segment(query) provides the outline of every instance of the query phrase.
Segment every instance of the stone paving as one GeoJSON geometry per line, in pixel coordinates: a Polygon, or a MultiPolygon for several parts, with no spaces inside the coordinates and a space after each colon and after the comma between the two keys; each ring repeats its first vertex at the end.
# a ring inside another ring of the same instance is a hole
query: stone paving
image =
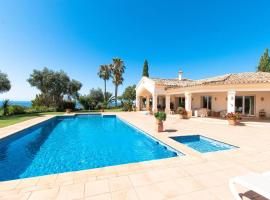
{"type": "MultiPolygon", "coordinates": [[[[51,175],[10,181],[0,182],[0,199],[10,200],[14,199],[29,200],[48,200],[57,199],[70,200],[68,199],[80,200],[84,199],[91,200],[113,200],[117,199],[146,200],[164,200],[162,199],[181,200],[229,200],[233,199],[228,187],[228,182],[231,177],[242,175],[252,172],[260,172],[270,171],[270,143],[269,128],[268,124],[257,126],[238,126],[234,127],[226,124],[216,123],[206,123],[200,120],[182,120],[175,116],[168,116],[167,120],[164,124],[166,131],[161,133],[156,133],[155,128],[155,120],[153,116],[145,115],[139,112],[132,113],[115,113],[122,119],[130,123],[165,143],[185,154],[185,156],[116,166],[51,175]],[[184,135],[191,135],[194,134],[199,134],[231,144],[241,148],[225,151],[202,154],[170,139],[169,136],[184,135]]],[[[37,118],[26,121],[16,125],[0,129],[0,138],[24,128],[40,122],[50,118],[52,116],[48,116],[41,118],[37,118]]],[[[254,192],[239,187],[237,190],[243,194],[243,199],[249,199],[266,200],[254,192]]]]}

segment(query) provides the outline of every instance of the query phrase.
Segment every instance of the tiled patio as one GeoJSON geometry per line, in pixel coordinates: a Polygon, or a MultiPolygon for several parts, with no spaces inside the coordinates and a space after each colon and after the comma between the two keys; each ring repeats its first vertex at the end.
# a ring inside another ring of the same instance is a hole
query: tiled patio
{"type": "MultiPolygon", "coordinates": [[[[183,200],[188,199],[195,200],[228,200],[233,199],[228,187],[228,180],[232,177],[245,174],[252,171],[257,172],[270,171],[270,145],[269,128],[268,124],[258,124],[261,126],[240,126],[234,127],[219,123],[208,123],[202,120],[181,120],[176,116],[169,116],[165,124],[165,128],[169,131],[158,134],[154,131],[155,125],[155,119],[152,117],[136,111],[136,113],[115,113],[121,118],[136,126],[167,144],[187,155],[179,157],[103,168],[25,179],[4,182],[0,182],[0,199],[12,200],[13,199],[33,200],[52,199],[87,199],[91,200],[138,199],[144,200],[175,199],[183,200]],[[234,145],[239,146],[240,148],[227,151],[203,154],[197,152],[168,138],[168,136],[183,135],[189,134],[200,134],[209,137],[234,145]]],[[[16,131],[44,120],[50,117],[31,119],[20,124],[0,129],[0,138],[12,132],[16,131]]],[[[247,191],[242,188],[238,190],[244,193],[243,199],[265,199],[250,191],[247,191]]]]}

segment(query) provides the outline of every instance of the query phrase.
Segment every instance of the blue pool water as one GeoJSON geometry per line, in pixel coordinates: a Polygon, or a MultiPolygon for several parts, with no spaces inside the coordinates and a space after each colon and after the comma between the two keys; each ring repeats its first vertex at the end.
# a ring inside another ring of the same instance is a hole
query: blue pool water
{"type": "Polygon", "coordinates": [[[173,157],[177,156],[176,152],[171,150],[152,139],[140,131],[132,127],[115,116],[87,115],[76,115],[78,116],[57,117],[25,130],[0,140],[0,180],[7,180],[37,176],[64,172],[103,167],[128,163],[173,157]]]}
{"type": "Polygon", "coordinates": [[[171,138],[196,150],[202,153],[212,152],[232,149],[237,147],[231,145],[220,142],[200,135],[192,135],[190,136],[183,136],[171,137],[171,138]]]}

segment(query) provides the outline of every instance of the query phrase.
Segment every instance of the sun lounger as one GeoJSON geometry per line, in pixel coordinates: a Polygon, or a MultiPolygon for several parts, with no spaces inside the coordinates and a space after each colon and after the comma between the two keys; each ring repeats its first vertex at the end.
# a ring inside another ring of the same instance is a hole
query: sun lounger
{"type": "Polygon", "coordinates": [[[236,200],[242,200],[236,189],[235,184],[238,184],[246,188],[255,192],[268,199],[270,199],[270,172],[265,172],[267,173],[261,174],[253,173],[243,176],[236,177],[231,179],[229,182],[229,186],[231,191],[233,195],[236,200]]]}

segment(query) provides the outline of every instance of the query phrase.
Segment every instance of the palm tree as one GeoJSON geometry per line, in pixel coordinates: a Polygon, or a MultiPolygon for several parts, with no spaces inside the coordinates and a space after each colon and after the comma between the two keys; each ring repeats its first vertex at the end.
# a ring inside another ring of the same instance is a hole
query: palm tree
{"type": "Polygon", "coordinates": [[[98,75],[100,78],[104,80],[104,100],[106,103],[106,81],[110,79],[111,75],[111,69],[109,65],[100,65],[98,75]]]}
{"type": "Polygon", "coordinates": [[[125,70],[124,61],[119,58],[113,58],[113,64],[111,66],[112,73],[113,83],[115,86],[115,106],[117,106],[117,100],[118,86],[122,84],[124,80],[123,75],[123,74],[125,70]]]}

